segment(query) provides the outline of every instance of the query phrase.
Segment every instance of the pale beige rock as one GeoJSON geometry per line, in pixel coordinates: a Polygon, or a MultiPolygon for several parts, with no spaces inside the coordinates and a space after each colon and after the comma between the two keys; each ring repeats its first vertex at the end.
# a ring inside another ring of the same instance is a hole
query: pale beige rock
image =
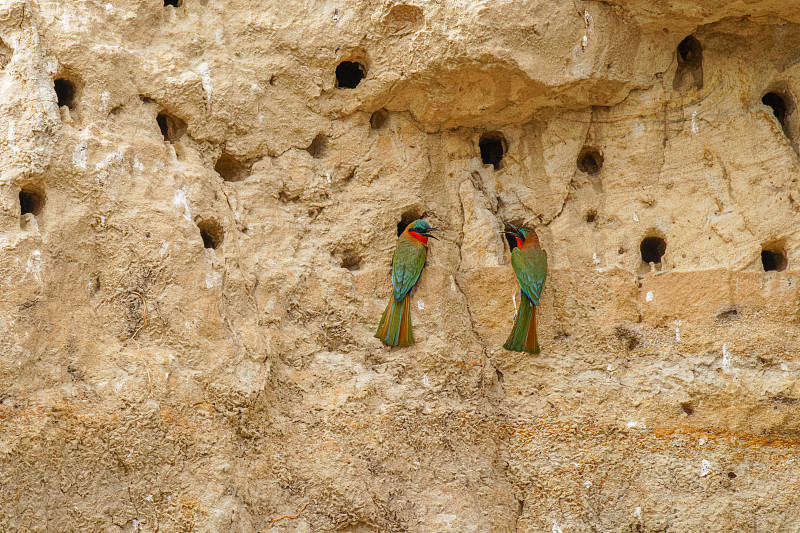
{"type": "Polygon", "coordinates": [[[573,2],[428,1],[260,2],[246,4],[217,0],[72,2],[8,0],[0,9],[0,531],[263,531],[281,514],[272,531],[420,532],[793,531],[800,520],[800,408],[799,145],[800,18],[793,2],[704,0],[573,2]],[[390,263],[399,223],[423,216],[442,231],[411,300],[416,345],[390,350],[372,336],[391,293],[390,263]],[[520,296],[501,229],[504,219],[534,226],[549,256],[549,274],[540,304],[540,356],[504,351],[520,296]],[[501,165],[483,164],[478,143],[485,133],[502,134],[506,148],[501,165]],[[361,62],[367,75],[354,90],[338,87],[335,71],[342,60],[361,62]],[[666,240],[661,264],[643,264],[639,246],[646,236],[666,240]],[[677,46],[691,33],[703,47],[701,64],[677,55],[677,46]],[[55,78],[74,83],[73,105],[58,107],[55,78]],[[761,250],[785,254],[785,270],[764,272],[761,250]],[[762,102],[768,92],[783,98],[785,117],[762,102]]]}

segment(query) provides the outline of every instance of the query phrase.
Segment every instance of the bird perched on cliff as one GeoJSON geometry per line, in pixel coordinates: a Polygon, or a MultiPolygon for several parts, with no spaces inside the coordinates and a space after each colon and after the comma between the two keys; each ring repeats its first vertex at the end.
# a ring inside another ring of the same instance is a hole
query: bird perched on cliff
{"type": "Polygon", "coordinates": [[[410,292],[417,282],[423,269],[426,259],[428,238],[438,239],[430,232],[439,230],[430,226],[426,221],[419,219],[410,223],[398,238],[392,264],[392,275],[393,295],[383,314],[375,336],[389,346],[407,346],[414,343],[410,313],[410,292]]]}
{"type": "Polygon", "coordinates": [[[538,237],[532,229],[525,227],[518,228],[507,221],[506,224],[512,230],[504,232],[516,239],[516,245],[511,254],[511,263],[521,289],[521,301],[519,311],[515,319],[514,328],[504,346],[508,350],[539,354],[540,350],[537,337],[537,313],[540,295],[544,287],[547,270],[547,255],[540,245],[538,237]]]}

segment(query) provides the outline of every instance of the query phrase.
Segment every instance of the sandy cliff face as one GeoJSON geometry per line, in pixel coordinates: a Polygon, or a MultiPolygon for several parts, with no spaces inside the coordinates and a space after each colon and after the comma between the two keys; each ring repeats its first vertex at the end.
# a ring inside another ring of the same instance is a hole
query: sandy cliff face
{"type": "Polygon", "coordinates": [[[123,0],[68,2],[11,0],[0,7],[0,528],[9,531],[264,531],[277,516],[274,531],[418,532],[791,531],[800,523],[800,329],[799,145],[800,17],[789,1],[570,2],[432,1],[270,2],[123,0]],[[388,350],[372,337],[390,292],[390,261],[399,223],[423,216],[445,232],[430,248],[428,264],[413,298],[414,347],[388,350]],[[503,350],[519,298],[500,221],[532,224],[549,253],[550,269],[541,308],[539,357],[503,350]]]}

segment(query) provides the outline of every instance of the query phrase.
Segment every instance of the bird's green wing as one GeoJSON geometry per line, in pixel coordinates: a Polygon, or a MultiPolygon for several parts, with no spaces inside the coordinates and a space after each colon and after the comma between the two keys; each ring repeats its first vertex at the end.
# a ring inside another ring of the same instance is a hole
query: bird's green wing
{"type": "Polygon", "coordinates": [[[417,282],[425,264],[427,249],[423,246],[411,243],[401,237],[398,242],[393,258],[392,273],[392,277],[394,298],[399,301],[403,299],[417,282]]]}
{"type": "Polygon", "coordinates": [[[539,297],[544,286],[547,270],[547,254],[543,249],[539,248],[524,250],[516,248],[512,251],[511,263],[522,291],[528,296],[535,305],[539,305],[539,297]]]}

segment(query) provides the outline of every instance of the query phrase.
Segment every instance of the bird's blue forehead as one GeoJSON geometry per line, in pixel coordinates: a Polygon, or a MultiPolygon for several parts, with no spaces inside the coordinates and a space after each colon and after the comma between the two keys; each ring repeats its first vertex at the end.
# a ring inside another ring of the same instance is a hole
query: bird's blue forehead
{"type": "Polygon", "coordinates": [[[421,219],[420,219],[411,223],[409,227],[410,230],[426,230],[431,228],[431,226],[425,221],[421,219]]]}

